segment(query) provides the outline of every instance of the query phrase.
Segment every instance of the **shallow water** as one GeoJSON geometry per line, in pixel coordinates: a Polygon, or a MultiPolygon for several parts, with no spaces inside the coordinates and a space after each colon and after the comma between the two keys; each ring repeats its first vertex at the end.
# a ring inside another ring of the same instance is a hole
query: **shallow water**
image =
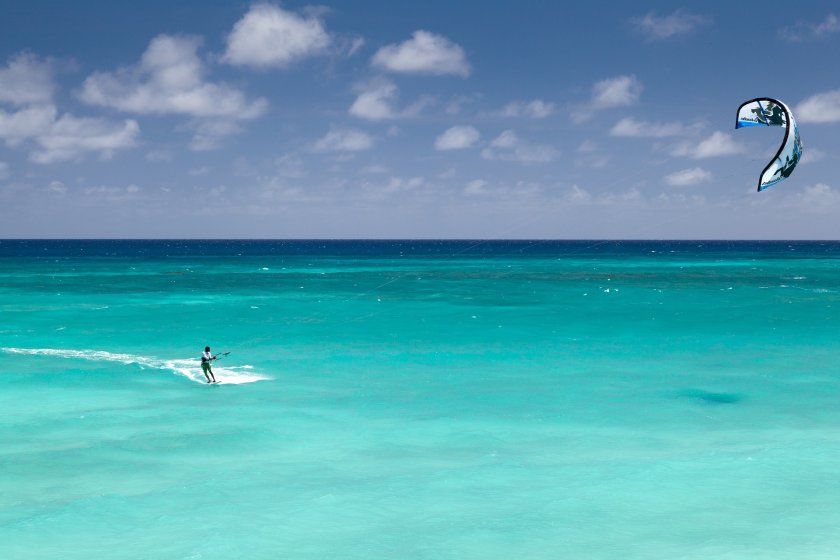
{"type": "Polygon", "coordinates": [[[2,558],[594,558],[833,558],[840,543],[840,487],[835,480],[840,461],[839,353],[840,243],[608,242],[2,242],[0,246],[0,552],[2,558]],[[197,359],[205,345],[232,353],[214,365],[220,386],[206,386],[197,359]]]}

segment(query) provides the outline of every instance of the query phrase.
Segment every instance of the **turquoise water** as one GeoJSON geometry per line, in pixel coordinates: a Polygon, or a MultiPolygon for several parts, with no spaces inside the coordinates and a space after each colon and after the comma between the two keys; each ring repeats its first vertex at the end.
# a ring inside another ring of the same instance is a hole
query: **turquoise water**
{"type": "Polygon", "coordinates": [[[225,559],[237,558],[480,559],[768,559],[835,558],[840,545],[840,370],[840,243],[572,242],[2,242],[0,256],[0,558],[225,559]],[[215,363],[217,386],[204,384],[197,357],[206,344],[231,354],[215,363]]]}

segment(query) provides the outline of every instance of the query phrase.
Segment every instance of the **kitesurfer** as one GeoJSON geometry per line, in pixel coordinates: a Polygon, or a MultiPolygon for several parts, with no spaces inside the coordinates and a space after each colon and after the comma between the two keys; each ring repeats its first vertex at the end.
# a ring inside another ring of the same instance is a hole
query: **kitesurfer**
{"type": "Polygon", "coordinates": [[[210,347],[206,346],[202,355],[201,360],[201,364],[202,370],[204,374],[207,379],[207,383],[216,383],[215,377],[212,371],[211,364],[212,361],[217,359],[217,356],[212,355],[210,347]]]}

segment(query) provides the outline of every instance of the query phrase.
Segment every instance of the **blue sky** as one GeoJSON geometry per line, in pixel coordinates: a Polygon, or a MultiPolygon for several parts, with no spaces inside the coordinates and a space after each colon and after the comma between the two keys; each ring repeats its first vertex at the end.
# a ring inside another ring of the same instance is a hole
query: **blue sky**
{"type": "Polygon", "coordinates": [[[766,3],[468,2],[407,2],[363,1],[310,4],[295,2],[35,2],[0,2],[0,237],[258,238],[838,238],[840,125],[840,10],[831,2],[802,2],[787,9],[766,3]],[[761,95],[785,100],[799,122],[806,155],[789,180],[756,194],[757,178],[784,137],[779,129],[734,129],[735,111],[741,102],[761,95]]]}

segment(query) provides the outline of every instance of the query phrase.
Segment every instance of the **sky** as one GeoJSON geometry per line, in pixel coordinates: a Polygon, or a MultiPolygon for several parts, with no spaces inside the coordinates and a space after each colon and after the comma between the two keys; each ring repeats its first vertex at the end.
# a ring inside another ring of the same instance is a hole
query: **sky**
{"type": "Polygon", "coordinates": [[[0,238],[251,238],[840,239],[840,7],[834,2],[673,2],[437,1],[353,0],[321,4],[193,0],[137,2],[0,1],[0,238]],[[803,159],[789,179],[756,193],[758,177],[785,137],[782,128],[734,129],[736,109],[743,101],[764,96],[784,100],[798,121],[804,147],[803,159]]]}

